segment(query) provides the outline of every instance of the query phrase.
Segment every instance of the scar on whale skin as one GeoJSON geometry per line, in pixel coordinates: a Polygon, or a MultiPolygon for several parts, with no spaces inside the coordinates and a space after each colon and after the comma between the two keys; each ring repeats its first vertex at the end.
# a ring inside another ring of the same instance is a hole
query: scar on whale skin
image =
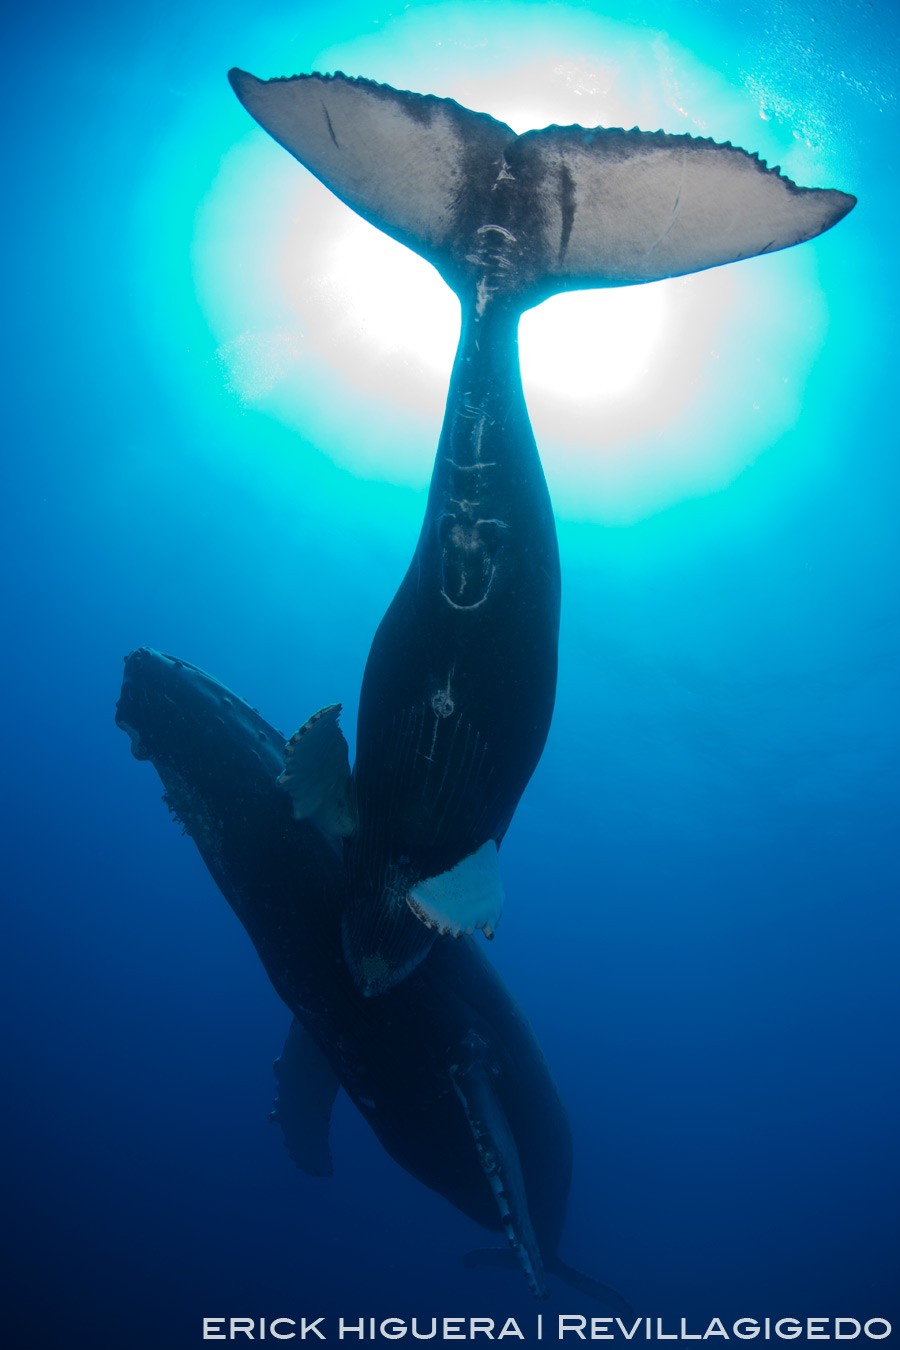
{"type": "Polygon", "coordinates": [[[508,523],[496,517],[472,519],[473,509],[478,502],[452,502],[460,507],[460,513],[445,512],[439,523],[439,535],[442,552],[441,556],[442,582],[441,593],[446,601],[456,609],[472,609],[482,605],[487,598],[497,569],[497,557],[503,533],[509,529],[508,523]]]}

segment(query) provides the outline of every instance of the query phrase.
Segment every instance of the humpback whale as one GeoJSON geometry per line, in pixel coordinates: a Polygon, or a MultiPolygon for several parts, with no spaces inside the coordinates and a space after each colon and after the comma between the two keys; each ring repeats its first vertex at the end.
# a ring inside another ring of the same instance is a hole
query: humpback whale
{"type": "Polygon", "coordinates": [[[828,230],[852,208],[856,199],[836,190],[802,188],[743,149],[691,136],[617,129],[552,126],[518,135],[507,125],[442,98],[404,92],[364,79],[315,74],[263,81],[235,68],[228,76],[241,102],[261,126],[352,209],[433,264],[461,301],[461,330],[420,538],[408,570],[375,635],[363,679],[353,780],[333,708],[302,728],[292,743],[284,779],[299,817],[308,816],[346,836],[350,891],[343,912],[343,950],[357,986],[368,995],[382,993],[411,972],[439,933],[494,932],[503,904],[496,853],[546,741],[555,697],[560,587],[554,520],[518,374],[517,329],[520,314],[560,290],[646,283],[789,247],[828,230]]]}
{"type": "Polygon", "coordinates": [[[151,761],[165,786],[165,802],[194,841],[212,877],[247,932],[278,995],[294,1017],[277,1067],[276,1113],[293,1161],[309,1174],[330,1174],[329,1121],[337,1089],[342,1086],[384,1147],[400,1166],[484,1227],[504,1233],[535,1295],[545,1293],[544,1270],[551,1270],[619,1312],[627,1307],[616,1293],[570,1269],[557,1255],[571,1176],[571,1139],[566,1114],[533,1032],[496,972],[471,938],[437,944],[408,979],[376,1000],[358,992],[342,956],[340,928],[348,884],[339,843],[310,819],[293,819],[290,800],[277,783],[285,739],[254,710],[213,678],[187,663],[144,648],[127,656],[116,724],[128,733],[135,757],[151,761]]]}

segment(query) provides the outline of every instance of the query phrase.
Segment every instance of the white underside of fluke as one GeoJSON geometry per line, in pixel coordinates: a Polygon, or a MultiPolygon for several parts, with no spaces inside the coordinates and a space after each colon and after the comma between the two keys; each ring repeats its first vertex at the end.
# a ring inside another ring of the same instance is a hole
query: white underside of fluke
{"type": "Polygon", "coordinates": [[[483,305],[495,290],[520,294],[527,306],[559,290],[626,285],[682,275],[784,248],[817,236],[845,215],[856,199],[839,191],[801,188],[757,157],[727,143],[657,131],[552,126],[518,135],[507,125],[448,100],[398,90],[368,80],[315,74],[265,81],[241,71],[231,71],[232,84],[248,111],[274,138],[364,218],[432,261],[454,286],[465,272],[483,305]],[[491,233],[491,249],[482,249],[485,230],[491,233]],[[474,202],[484,215],[470,219],[474,202]]]}

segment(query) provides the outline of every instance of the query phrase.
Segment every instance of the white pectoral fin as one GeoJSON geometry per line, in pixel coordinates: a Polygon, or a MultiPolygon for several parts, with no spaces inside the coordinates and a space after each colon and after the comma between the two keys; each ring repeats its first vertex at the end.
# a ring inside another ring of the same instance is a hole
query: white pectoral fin
{"type": "Polygon", "coordinates": [[[326,833],[338,836],[348,836],[357,826],[357,812],[354,787],[350,771],[348,746],[339,726],[341,704],[325,707],[309,718],[286,746],[284,758],[285,768],[277,782],[290,794],[295,820],[309,819],[326,833]]]}
{"type": "Polygon", "coordinates": [[[407,902],[418,918],[428,926],[455,937],[481,928],[487,937],[492,937],[502,912],[504,899],[499,867],[497,846],[494,840],[490,839],[475,852],[446,872],[418,883],[409,890],[407,902]]]}
{"type": "Polygon", "coordinates": [[[540,201],[544,263],[549,279],[563,283],[556,288],[630,284],[681,275],[785,248],[814,237],[838,222],[854,206],[856,198],[836,190],[802,188],[743,149],[690,136],[632,130],[551,127],[522,135],[508,154],[512,170],[529,178],[540,201]]]}

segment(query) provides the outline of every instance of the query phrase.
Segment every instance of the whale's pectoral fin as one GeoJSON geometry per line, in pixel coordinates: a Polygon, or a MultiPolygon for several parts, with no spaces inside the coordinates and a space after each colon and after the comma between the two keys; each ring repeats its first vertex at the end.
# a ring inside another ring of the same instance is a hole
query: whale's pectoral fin
{"type": "Polygon", "coordinates": [[[280,1058],[275,1061],[274,1068],[278,1086],[274,1109],[269,1118],[281,1127],[289,1155],[297,1167],[311,1176],[329,1176],[333,1171],[329,1145],[329,1131],[332,1108],[339,1085],[338,1077],[308,1031],[295,1019],[292,1023],[280,1058]]]}
{"type": "Polygon", "coordinates": [[[457,241],[460,204],[470,191],[473,175],[489,189],[506,146],[516,138],[512,129],[484,114],[471,112],[451,100],[405,92],[362,78],[314,74],[264,81],[236,68],[228,73],[232,87],[245,108],[266,131],[356,212],[399,241],[423,255],[443,270],[457,241]]]}
{"type": "Polygon", "coordinates": [[[341,704],[327,706],[310,717],[287,744],[284,756],[285,768],[278,781],[291,796],[294,819],[310,819],[326,833],[338,836],[348,836],[357,826],[357,812],[355,792],[350,770],[347,743],[339,727],[341,704]]]}
{"type": "Polygon", "coordinates": [[[453,1088],[463,1107],[473,1138],[479,1163],[494,1196],[503,1229],[516,1259],[536,1297],[546,1297],[541,1253],[530,1217],[518,1150],[505,1113],[497,1095],[484,1044],[476,1033],[470,1033],[461,1048],[460,1061],[450,1069],[453,1088]]]}
{"type": "Polygon", "coordinates": [[[540,266],[544,296],[561,289],[628,284],[681,275],[789,247],[822,233],[840,220],[854,206],[856,198],[836,190],[802,188],[743,149],[686,135],[599,128],[590,131],[577,126],[548,128],[523,134],[506,153],[510,174],[527,185],[537,201],[533,218],[540,223],[540,266]]]}
{"type": "Polygon", "coordinates": [[[456,936],[482,929],[488,938],[492,937],[502,912],[504,898],[499,869],[497,844],[490,838],[475,852],[446,872],[418,883],[411,888],[407,897],[407,904],[422,922],[441,933],[456,936]]]}

